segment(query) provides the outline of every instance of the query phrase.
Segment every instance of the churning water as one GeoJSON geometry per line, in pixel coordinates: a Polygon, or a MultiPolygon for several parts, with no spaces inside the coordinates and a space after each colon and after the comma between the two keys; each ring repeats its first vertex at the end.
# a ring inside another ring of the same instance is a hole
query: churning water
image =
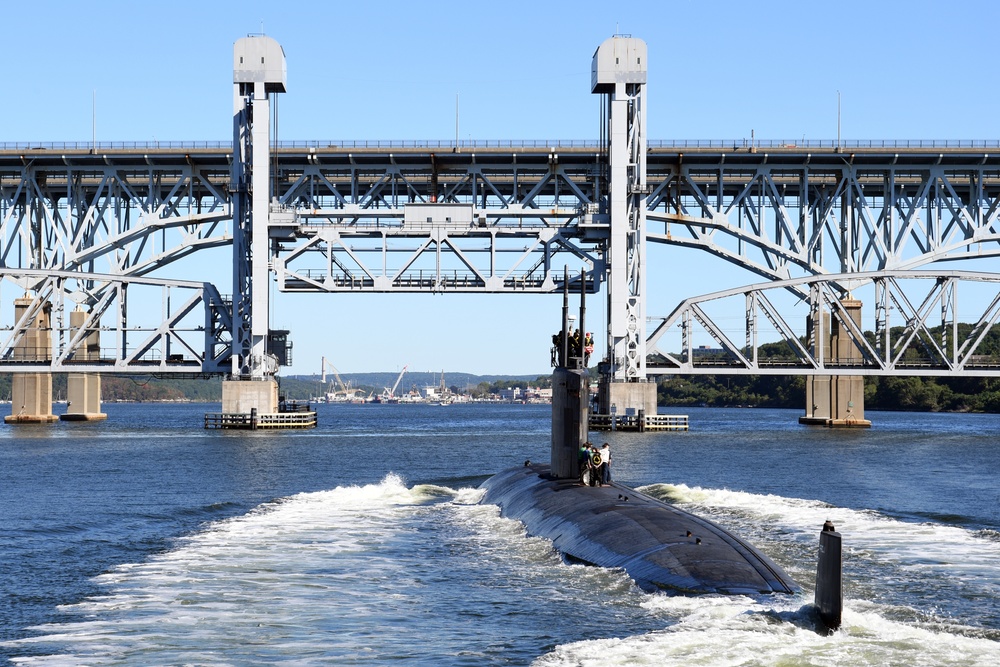
{"type": "Polygon", "coordinates": [[[616,479],[712,519],[751,541],[786,569],[804,588],[802,596],[690,598],[643,594],[619,571],[565,564],[544,539],[526,537],[520,523],[500,518],[496,507],[477,505],[479,482],[504,467],[548,458],[548,407],[527,406],[321,406],[321,428],[306,433],[225,433],[200,430],[204,406],[108,405],[109,422],[8,429],[0,447],[0,653],[21,665],[242,665],[279,663],[293,665],[1000,665],[1000,455],[993,439],[1000,417],[977,415],[872,414],[871,431],[843,432],[799,427],[795,410],[691,410],[691,432],[666,434],[594,434],[613,446],[616,479]],[[845,538],[845,609],[843,629],[827,637],[813,632],[810,609],[819,528],[831,518],[845,538]]]}

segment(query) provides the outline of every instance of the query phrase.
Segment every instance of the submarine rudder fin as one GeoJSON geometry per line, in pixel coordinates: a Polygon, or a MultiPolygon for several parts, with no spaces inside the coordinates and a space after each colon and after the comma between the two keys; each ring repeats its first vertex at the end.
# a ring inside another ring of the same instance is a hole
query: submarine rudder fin
{"type": "Polygon", "coordinates": [[[819,617],[828,632],[838,629],[842,622],[843,597],[842,584],[842,536],[828,519],[822,528],[817,563],[817,577],[814,601],[819,617]]]}

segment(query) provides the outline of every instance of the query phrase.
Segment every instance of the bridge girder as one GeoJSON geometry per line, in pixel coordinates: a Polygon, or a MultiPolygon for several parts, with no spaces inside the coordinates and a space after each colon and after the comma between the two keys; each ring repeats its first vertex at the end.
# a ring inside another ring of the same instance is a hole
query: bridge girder
{"type": "MultiPolygon", "coordinates": [[[[269,250],[281,287],[288,291],[428,291],[541,292],[561,290],[562,266],[586,270],[589,290],[601,289],[610,243],[609,221],[601,209],[604,148],[583,142],[508,144],[504,146],[423,146],[307,145],[278,147],[273,183],[280,205],[268,226],[269,250]],[[433,215],[429,224],[419,209],[441,204],[462,208],[463,223],[433,215]]],[[[1000,249],[1000,158],[994,149],[878,147],[839,151],[834,147],[700,148],[651,142],[647,149],[646,241],[701,248],[774,280],[843,273],[930,268],[942,262],[995,257],[1000,249]]],[[[165,148],[148,145],[83,148],[60,146],[0,150],[0,267],[24,290],[44,286],[42,271],[73,271],[86,287],[74,290],[96,306],[108,282],[87,275],[144,276],[165,275],[173,263],[199,250],[232,244],[231,145],[193,145],[165,148]]],[[[807,297],[805,282],[791,282],[785,286],[807,297]]]]}
{"type": "MultiPolygon", "coordinates": [[[[845,153],[832,148],[772,148],[767,152],[676,147],[654,142],[647,151],[647,241],[704,249],[768,278],[781,279],[814,274],[917,268],[935,262],[997,256],[1000,251],[1000,160],[987,150],[878,148],[845,153]]],[[[129,149],[0,151],[0,264],[10,268],[55,268],[132,275],[148,275],[200,248],[224,246],[232,242],[230,177],[231,147],[158,149],[151,143],[129,149]]],[[[601,147],[574,145],[441,149],[392,147],[372,149],[361,146],[278,148],[274,195],[306,225],[290,235],[287,223],[271,224],[271,235],[290,248],[291,238],[307,244],[319,224],[360,229],[402,226],[406,205],[435,202],[471,204],[475,223],[488,228],[552,228],[589,258],[606,249],[606,220],[598,214],[601,147]]],[[[424,229],[428,239],[434,227],[448,227],[456,237],[462,229],[443,220],[424,229]]]]}
{"type": "Polygon", "coordinates": [[[702,248],[765,277],[779,280],[806,275],[920,268],[932,263],[994,257],[1000,254],[1000,163],[988,153],[964,149],[916,150],[896,147],[839,151],[835,148],[804,150],[792,147],[755,153],[741,147],[731,151],[715,149],[671,152],[672,161],[650,158],[650,180],[656,184],[649,198],[647,238],[652,242],[702,248]]]}
{"type": "Polygon", "coordinates": [[[1000,375],[1000,347],[989,332],[1000,318],[1000,274],[964,271],[889,271],[814,276],[752,285],[686,299],[656,327],[646,343],[656,359],[648,364],[650,374],[855,375],[910,375],[967,377],[1000,375]],[[823,343],[834,326],[856,354],[838,356],[823,343]],[[845,310],[844,300],[863,303],[866,313],[860,327],[845,310]],[[730,314],[741,306],[746,316],[738,329],[730,314]],[[789,293],[807,293],[806,299],[787,302],[789,293]],[[712,341],[717,347],[695,344],[696,338],[712,341]],[[794,311],[801,315],[798,324],[789,317],[794,311]],[[967,317],[960,318],[959,303],[967,317]]]}
{"type": "Polygon", "coordinates": [[[0,278],[33,285],[23,316],[0,329],[0,372],[96,372],[122,374],[191,375],[218,374],[227,370],[230,358],[232,304],[210,283],[108,275],[56,270],[18,270],[0,269],[0,278]],[[44,309],[48,314],[45,336],[27,336],[37,325],[37,317],[44,309]],[[70,313],[76,309],[86,310],[87,316],[80,326],[71,326],[70,313]],[[28,340],[51,340],[51,347],[30,350],[24,343],[28,340]]]}
{"type": "Polygon", "coordinates": [[[215,162],[201,163],[186,153],[155,154],[151,152],[110,151],[101,153],[67,152],[57,155],[39,149],[32,154],[4,155],[0,159],[0,266],[15,269],[46,269],[142,277],[202,249],[227,246],[232,243],[228,166],[215,162]]]}
{"type": "Polygon", "coordinates": [[[560,289],[563,266],[585,269],[589,290],[599,290],[603,277],[603,255],[598,242],[607,238],[607,227],[586,214],[595,203],[596,154],[568,166],[560,162],[560,153],[544,147],[528,152],[492,151],[448,154],[414,150],[376,155],[332,155],[313,151],[305,168],[284,166],[279,180],[287,186],[278,197],[284,209],[273,213],[274,266],[280,289],[288,291],[465,292],[551,292],[560,289]]]}

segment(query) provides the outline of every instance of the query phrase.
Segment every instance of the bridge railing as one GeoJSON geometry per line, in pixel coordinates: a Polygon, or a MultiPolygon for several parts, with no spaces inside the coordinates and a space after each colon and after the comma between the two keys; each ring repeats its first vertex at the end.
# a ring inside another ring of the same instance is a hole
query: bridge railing
{"type": "Polygon", "coordinates": [[[750,149],[801,149],[806,148],[829,149],[850,149],[854,148],[865,149],[955,149],[959,148],[978,149],[1000,148],[1000,139],[899,139],[831,140],[797,139],[787,140],[779,139],[767,140],[741,138],[733,140],[707,140],[693,139],[671,140],[647,140],[647,148],[659,148],[750,149]]]}
{"type": "MultiPolygon", "coordinates": [[[[823,139],[739,139],[679,139],[647,140],[647,147],[654,149],[686,148],[721,149],[781,149],[813,148],[822,149],[850,148],[891,149],[993,149],[1000,148],[1000,139],[871,139],[849,140],[823,139]]],[[[507,139],[455,140],[431,140],[351,139],[347,140],[283,140],[274,143],[277,149],[440,149],[444,150],[530,148],[572,149],[599,147],[596,139],[548,139],[528,140],[507,139]]],[[[0,151],[70,150],[77,151],[182,150],[187,149],[231,151],[231,141],[73,141],[42,142],[29,141],[25,142],[0,142],[0,151]]]]}
{"type": "MultiPolygon", "coordinates": [[[[475,273],[455,270],[448,270],[437,272],[421,270],[402,274],[390,279],[394,288],[421,290],[445,289],[481,291],[486,285],[484,279],[475,273]]],[[[314,287],[315,283],[319,283],[331,290],[370,289],[375,288],[375,280],[364,274],[336,274],[330,275],[323,269],[306,269],[287,274],[281,289],[285,291],[321,291],[314,287]]],[[[557,277],[542,273],[532,274],[518,272],[507,276],[503,279],[504,287],[512,290],[533,289],[542,289],[548,278],[556,284],[560,282],[557,277]]],[[[593,281],[588,279],[588,289],[593,289],[593,281]]]]}
{"type": "MultiPolygon", "coordinates": [[[[490,148],[496,149],[519,148],[589,148],[597,146],[596,140],[551,139],[523,140],[500,139],[474,140],[433,140],[352,139],[348,140],[286,140],[274,142],[274,146],[279,149],[327,149],[332,148],[369,149],[394,148],[411,149],[459,149],[490,148]]],[[[30,141],[26,142],[0,142],[0,150],[7,151],[52,150],[98,151],[105,150],[164,150],[187,149],[231,150],[232,141],[104,141],[95,143],[90,141],[70,141],[52,142],[30,141]]]]}

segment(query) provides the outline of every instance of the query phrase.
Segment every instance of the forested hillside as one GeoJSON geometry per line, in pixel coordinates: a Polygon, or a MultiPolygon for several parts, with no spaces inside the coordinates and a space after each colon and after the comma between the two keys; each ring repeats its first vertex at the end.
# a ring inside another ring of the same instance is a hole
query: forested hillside
{"type": "MultiPolygon", "coordinates": [[[[1000,378],[960,378],[884,377],[867,377],[865,381],[865,408],[871,410],[977,412],[1000,413],[1000,378]]],[[[677,376],[661,380],[658,387],[658,401],[660,405],[685,406],[719,406],[775,407],[805,409],[805,376],[717,376],[677,376]]]]}
{"type": "MultiPolygon", "coordinates": [[[[888,410],[975,412],[1000,413],[1000,378],[869,377],[865,379],[865,409],[888,410]]],[[[800,376],[751,376],[707,375],[703,376],[676,376],[660,379],[658,383],[658,403],[665,406],[743,406],[805,409],[805,378],[800,376]]],[[[102,376],[102,400],[107,401],[134,401],[138,402],[186,400],[198,402],[221,402],[221,379],[166,379],[102,376]]],[[[454,392],[468,392],[475,396],[489,394],[509,387],[550,387],[550,376],[497,377],[455,373],[446,376],[446,385],[454,392]],[[464,382],[450,382],[450,377],[464,382]]],[[[307,400],[324,392],[318,378],[280,377],[280,394],[292,400],[307,400]]],[[[396,378],[390,373],[381,373],[369,378],[360,373],[344,377],[345,381],[368,392],[380,393],[386,385],[360,381],[361,379],[394,382],[396,378]]],[[[399,392],[431,385],[432,374],[426,373],[409,382],[401,380],[399,392]]],[[[53,399],[62,401],[66,395],[66,374],[54,374],[53,379],[53,399]]],[[[0,375],[0,399],[9,400],[11,395],[9,374],[0,375]]]]}

